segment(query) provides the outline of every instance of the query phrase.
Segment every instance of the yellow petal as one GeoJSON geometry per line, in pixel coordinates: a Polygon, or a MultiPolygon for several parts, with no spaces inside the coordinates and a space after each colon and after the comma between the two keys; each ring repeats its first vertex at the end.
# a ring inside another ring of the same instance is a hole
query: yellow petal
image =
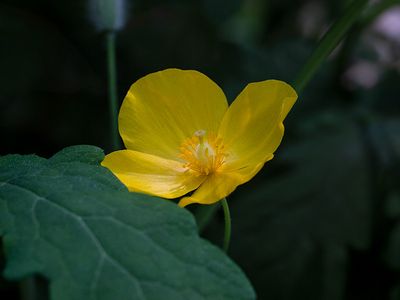
{"type": "Polygon", "coordinates": [[[200,186],[191,196],[182,198],[179,203],[179,206],[183,207],[189,204],[195,203],[204,204],[212,204],[224,198],[234,191],[238,185],[242,184],[248,181],[255,176],[262,167],[263,163],[251,166],[250,166],[231,172],[217,172],[210,175],[207,178],[200,186]]]}
{"type": "Polygon", "coordinates": [[[122,150],[108,154],[101,164],[111,170],[118,179],[127,186],[130,191],[144,193],[158,196],[166,198],[174,198],[179,197],[197,188],[206,178],[197,174],[183,167],[182,163],[135,151],[129,150],[122,150]]]}
{"type": "Polygon", "coordinates": [[[199,72],[190,70],[169,69],[150,74],[140,79],[133,84],[127,94],[122,105],[119,116],[119,130],[126,147],[129,149],[151,154],[170,159],[175,159],[179,154],[179,148],[182,142],[199,130],[216,133],[219,127],[224,114],[227,109],[227,100],[222,90],[211,79],[199,72]]]}
{"type": "Polygon", "coordinates": [[[282,140],[284,129],[282,122],[297,99],[297,95],[294,89],[289,85],[284,82],[276,80],[268,80],[249,84],[238,96],[229,108],[221,124],[219,135],[223,140],[228,155],[224,169],[227,171],[261,163],[264,163],[277,148],[282,140]]]}

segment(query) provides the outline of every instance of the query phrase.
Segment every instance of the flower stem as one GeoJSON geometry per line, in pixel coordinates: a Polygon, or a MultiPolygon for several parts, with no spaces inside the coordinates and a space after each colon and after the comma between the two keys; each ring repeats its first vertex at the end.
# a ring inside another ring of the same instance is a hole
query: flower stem
{"type": "Polygon", "coordinates": [[[117,73],[116,69],[115,38],[115,32],[111,31],[106,32],[107,56],[108,85],[109,110],[110,116],[110,132],[111,144],[114,151],[120,149],[120,141],[118,131],[118,109],[117,86],[117,73]]]}
{"type": "Polygon", "coordinates": [[[299,73],[293,83],[295,90],[300,94],[306,85],[327,57],[335,48],[351,26],[358,18],[363,10],[364,6],[368,3],[368,0],[354,0],[346,10],[343,16],[336,21],[330,28],[320,41],[317,47],[299,73]]]}
{"type": "Polygon", "coordinates": [[[223,198],[221,201],[224,213],[225,227],[224,239],[223,248],[224,251],[227,252],[229,248],[231,236],[231,219],[229,207],[227,202],[226,198],[223,198]]]}

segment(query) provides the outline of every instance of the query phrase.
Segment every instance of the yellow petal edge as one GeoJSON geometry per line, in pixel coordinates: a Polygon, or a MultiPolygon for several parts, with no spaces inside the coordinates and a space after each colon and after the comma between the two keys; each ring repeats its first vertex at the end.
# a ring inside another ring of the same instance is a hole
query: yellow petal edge
{"type": "Polygon", "coordinates": [[[205,180],[205,176],[197,176],[186,169],[182,168],[182,163],[135,151],[129,150],[119,150],[111,153],[107,155],[101,164],[106,167],[131,191],[144,193],[170,199],[180,197],[195,189],[205,180]]]}
{"type": "Polygon", "coordinates": [[[176,160],[179,153],[179,148],[183,140],[193,135],[195,131],[201,129],[216,132],[228,107],[227,99],[220,87],[209,78],[200,72],[191,70],[168,69],[152,73],[136,81],[130,88],[122,104],[119,115],[119,131],[127,149],[134,150],[169,159],[176,160]]]}

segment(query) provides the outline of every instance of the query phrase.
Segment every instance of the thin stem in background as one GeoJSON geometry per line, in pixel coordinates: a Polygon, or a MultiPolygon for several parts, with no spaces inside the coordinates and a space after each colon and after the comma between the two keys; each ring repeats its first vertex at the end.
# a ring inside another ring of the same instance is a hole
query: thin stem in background
{"type": "Polygon", "coordinates": [[[110,114],[110,136],[111,140],[112,150],[117,150],[121,148],[118,130],[118,108],[117,83],[116,59],[115,42],[116,36],[114,31],[110,31],[106,33],[107,57],[108,85],[109,110],[110,114]]]}
{"type": "Polygon", "coordinates": [[[224,238],[223,249],[226,253],[228,251],[230,243],[231,235],[231,219],[229,207],[227,202],[226,198],[223,198],[221,201],[224,213],[224,219],[225,223],[224,238]]]}
{"type": "Polygon", "coordinates": [[[299,95],[300,94],[309,81],[327,57],[335,48],[351,26],[353,25],[360,15],[368,2],[368,0],[354,0],[350,6],[347,9],[343,16],[336,21],[322,38],[314,52],[303,67],[294,81],[293,86],[299,95]]]}

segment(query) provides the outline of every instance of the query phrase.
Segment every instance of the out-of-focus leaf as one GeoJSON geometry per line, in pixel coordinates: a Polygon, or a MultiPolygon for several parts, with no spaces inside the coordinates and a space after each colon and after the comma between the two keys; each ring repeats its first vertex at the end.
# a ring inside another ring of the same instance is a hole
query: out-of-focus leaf
{"type": "Polygon", "coordinates": [[[9,155],[0,158],[0,232],[3,237],[7,260],[5,276],[13,280],[34,273],[39,273],[49,279],[51,299],[175,299],[255,299],[254,293],[244,274],[220,249],[199,238],[193,218],[187,211],[168,201],[149,196],[131,193],[106,169],[95,164],[104,159],[99,148],[87,146],[79,146],[63,150],[48,160],[36,156],[9,155]]]}
{"type": "Polygon", "coordinates": [[[3,58],[0,62],[2,72],[0,85],[2,94],[6,93],[20,94],[34,91],[63,92],[79,91],[84,92],[90,91],[96,83],[96,75],[75,47],[57,30],[55,26],[39,15],[0,3],[0,32],[4,41],[0,46],[0,54],[3,58]],[[79,77],[74,75],[76,67],[79,71],[79,77]],[[83,83],[82,78],[86,79],[83,83]]]}
{"type": "Polygon", "coordinates": [[[382,113],[394,116],[398,116],[400,112],[398,101],[399,95],[399,89],[400,73],[394,70],[390,72],[385,72],[379,82],[374,88],[367,90],[362,90],[359,92],[359,96],[364,105],[371,107],[374,113],[382,113]]]}
{"type": "Polygon", "coordinates": [[[265,166],[265,173],[277,163],[284,171],[273,177],[259,177],[231,197],[232,218],[233,222],[232,256],[240,262],[251,278],[260,299],[344,299],[348,267],[349,249],[365,250],[369,246],[371,225],[371,197],[367,188],[369,184],[369,166],[362,140],[356,125],[347,119],[346,130],[334,130],[323,135],[314,135],[295,144],[285,145],[284,150],[278,151],[276,158],[265,166]]]}
{"type": "Polygon", "coordinates": [[[96,58],[100,56],[103,63],[102,48],[91,41],[91,53],[87,57],[77,43],[64,32],[57,21],[46,16],[46,12],[54,18],[54,12],[48,13],[49,7],[40,1],[35,1],[36,9],[28,10],[29,4],[20,7],[14,2],[7,5],[0,2],[0,30],[3,41],[0,45],[0,67],[2,71],[0,75],[0,134],[2,140],[8,140],[0,144],[0,152],[4,154],[12,152],[27,153],[37,152],[47,156],[66,145],[84,143],[93,143],[104,146],[104,141],[108,132],[105,127],[107,115],[105,110],[107,105],[105,85],[101,81],[101,73],[97,71],[103,66],[96,58]],[[92,51],[96,49],[101,51],[92,51]]]}
{"type": "Polygon", "coordinates": [[[224,22],[231,16],[238,11],[241,6],[245,1],[241,0],[233,0],[229,1],[217,0],[202,0],[203,5],[204,9],[206,15],[212,23],[218,25],[224,22]]]}
{"type": "MultiPolygon", "coordinates": [[[[400,268],[400,259],[399,255],[400,247],[400,224],[398,224],[391,230],[390,235],[387,246],[388,246],[384,254],[384,258],[386,262],[391,268],[399,270],[400,268]]],[[[396,200],[400,200],[400,198],[396,200]]]]}
{"type": "MultiPolygon", "coordinates": [[[[380,170],[384,199],[380,199],[384,201],[384,216],[387,226],[389,227],[388,232],[382,232],[381,234],[387,237],[382,245],[383,249],[381,254],[381,258],[389,269],[397,273],[400,269],[400,223],[399,219],[400,215],[400,125],[398,118],[387,118],[374,122],[371,128],[372,141],[376,150],[377,156],[381,170],[380,170]]],[[[400,295],[400,282],[397,278],[395,287],[392,290],[391,299],[399,299],[400,295]]]]}

